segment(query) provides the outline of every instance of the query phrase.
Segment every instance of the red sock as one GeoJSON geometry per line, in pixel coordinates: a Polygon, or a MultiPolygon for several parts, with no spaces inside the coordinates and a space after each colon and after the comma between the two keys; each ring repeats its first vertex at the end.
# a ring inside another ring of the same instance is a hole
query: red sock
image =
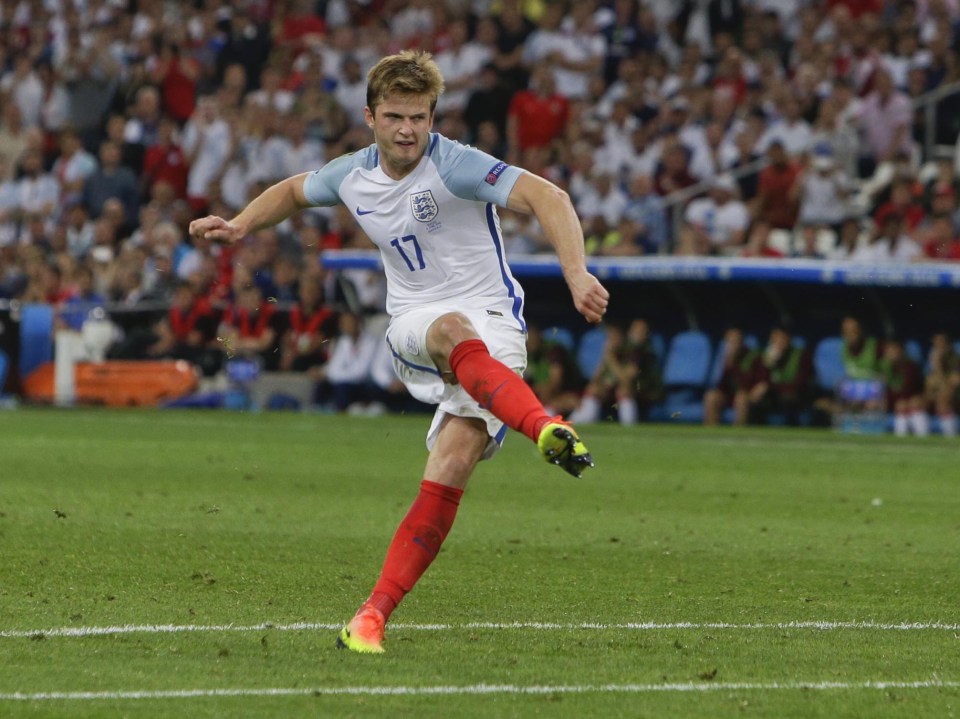
{"type": "Polygon", "coordinates": [[[397,530],[388,550],[381,575],[365,605],[370,605],[381,611],[387,619],[406,594],[410,591],[435,558],[454,521],[463,490],[443,485],[424,479],[421,483],[419,493],[397,530]]]}
{"type": "Polygon", "coordinates": [[[472,398],[511,428],[522,433],[536,442],[543,425],[551,419],[532,390],[518,374],[490,355],[485,343],[478,339],[462,341],[452,351],[449,358],[450,366],[461,385],[472,398]]]}

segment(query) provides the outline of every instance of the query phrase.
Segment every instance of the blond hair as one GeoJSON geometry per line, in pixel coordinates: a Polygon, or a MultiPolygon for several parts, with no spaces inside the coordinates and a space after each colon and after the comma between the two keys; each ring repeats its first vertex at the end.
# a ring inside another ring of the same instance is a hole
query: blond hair
{"type": "Polygon", "coordinates": [[[384,57],[369,71],[367,78],[367,105],[374,114],[378,104],[387,98],[397,95],[427,95],[430,100],[431,113],[436,108],[437,102],[444,89],[444,79],[431,53],[421,50],[405,50],[397,54],[384,57]]]}

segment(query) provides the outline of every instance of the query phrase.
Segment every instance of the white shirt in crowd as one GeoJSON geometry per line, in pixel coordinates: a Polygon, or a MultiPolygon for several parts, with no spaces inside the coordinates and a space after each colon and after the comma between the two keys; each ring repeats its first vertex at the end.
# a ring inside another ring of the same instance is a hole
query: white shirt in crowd
{"type": "Polygon", "coordinates": [[[719,206],[710,196],[694,200],[688,205],[684,218],[689,224],[701,227],[714,245],[722,245],[728,243],[735,232],[746,231],[750,221],[749,211],[743,202],[732,199],[719,206]]]}
{"type": "Polygon", "coordinates": [[[371,370],[379,345],[384,340],[362,330],[356,339],[349,335],[340,335],[333,343],[333,348],[326,369],[326,376],[331,383],[361,383],[370,379],[371,370]]]}
{"type": "Polygon", "coordinates": [[[187,194],[194,197],[206,197],[209,186],[218,176],[228,158],[231,147],[231,129],[225,120],[218,118],[202,126],[192,119],[185,125],[182,147],[187,156],[197,151],[189,172],[187,194]]]}

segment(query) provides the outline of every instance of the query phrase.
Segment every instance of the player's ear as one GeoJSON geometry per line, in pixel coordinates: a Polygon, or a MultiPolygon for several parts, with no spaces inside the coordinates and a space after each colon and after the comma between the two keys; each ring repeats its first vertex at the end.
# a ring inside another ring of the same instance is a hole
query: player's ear
{"type": "Polygon", "coordinates": [[[366,124],[373,130],[374,124],[374,114],[369,106],[364,106],[364,116],[366,124]]]}

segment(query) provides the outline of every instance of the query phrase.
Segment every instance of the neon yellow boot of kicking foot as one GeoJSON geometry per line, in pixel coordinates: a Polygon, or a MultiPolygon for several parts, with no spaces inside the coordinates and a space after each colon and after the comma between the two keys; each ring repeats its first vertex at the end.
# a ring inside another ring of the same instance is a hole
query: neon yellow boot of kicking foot
{"type": "Polygon", "coordinates": [[[544,425],[540,432],[537,444],[540,452],[548,462],[560,466],[567,472],[580,479],[584,470],[595,466],[591,455],[572,426],[557,417],[544,425]]]}
{"type": "Polygon", "coordinates": [[[378,610],[372,607],[362,607],[348,624],[341,630],[336,643],[337,648],[349,650],[360,653],[384,653],[383,643],[385,622],[384,615],[378,610]]]}

